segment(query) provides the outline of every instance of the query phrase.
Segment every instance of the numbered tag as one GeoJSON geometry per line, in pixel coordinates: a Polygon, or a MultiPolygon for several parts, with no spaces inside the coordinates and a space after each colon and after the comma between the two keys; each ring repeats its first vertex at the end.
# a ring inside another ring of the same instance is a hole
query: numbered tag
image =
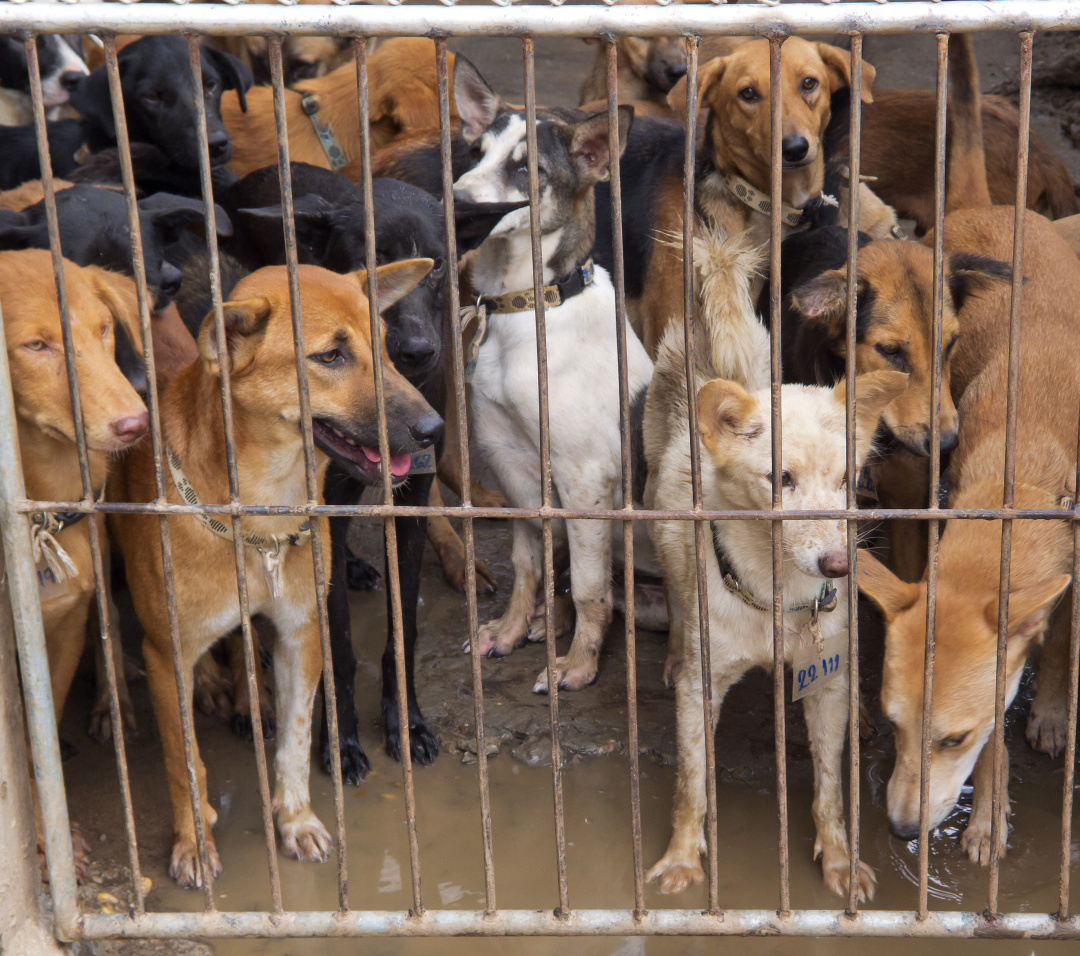
{"type": "Polygon", "coordinates": [[[69,589],[66,577],[58,580],[55,574],[42,556],[36,564],[36,569],[39,593],[39,600],[44,603],[60,597],[66,595],[69,589]]]}
{"type": "Polygon", "coordinates": [[[877,492],[875,483],[868,467],[864,467],[859,473],[857,480],[856,494],[858,498],[875,503],[879,502],[879,497],[877,492]]]}
{"type": "Polygon", "coordinates": [[[412,454],[411,458],[410,473],[414,475],[423,474],[432,474],[436,473],[436,458],[433,449],[425,449],[412,454]]]}
{"type": "Polygon", "coordinates": [[[823,650],[819,653],[813,640],[807,640],[799,646],[793,661],[792,694],[792,701],[796,701],[809,694],[817,692],[836,677],[847,670],[849,655],[848,637],[845,630],[824,641],[823,650]]]}
{"type": "Polygon", "coordinates": [[[466,354],[464,364],[463,374],[464,384],[471,384],[474,377],[480,348],[486,336],[487,326],[487,310],[484,305],[463,307],[460,311],[462,334],[471,322],[476,319],[478,324],[466,354]]]}

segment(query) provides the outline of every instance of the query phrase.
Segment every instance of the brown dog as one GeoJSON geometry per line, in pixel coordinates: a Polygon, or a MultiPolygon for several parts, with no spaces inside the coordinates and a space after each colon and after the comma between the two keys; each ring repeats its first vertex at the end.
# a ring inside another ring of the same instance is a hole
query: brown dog
{"type": "MultiPolygon", "coordinates": [[[[370,468],[377,440],[372,364],[382,362],[394,473],[407,453],[436,438],[443,424],[415,389],[394,370],[381,343],[371,344],[364,272],[341,276],[313,266],[299,267],[314,431],[317,443],[317,485],[321,489],[329,452],[359,468],[370,468]]],[[[331,838],[309,806],[311,706],[321,671],[311,559],[303,518],[285,516],[243,519],[251,613],[267,616],[276,626],[275,669],[279,743],[275,758],[275,812],[285,851],[302,860],[325,860],[331,838]]],[[[245,503],[303,504],[307,498],[286,268],[271,266],[243,278],[224,307],[226,351],[230,365],[241,500],[245,503]]],[[[164,750],[174,818],[174,839],[169,874],[186,887],[202,880],[196,853],[194,820],[188,793],[179,712],[155,518],[123,515],[115,521],[114,540],[122,550],[136,611],[145,630],[144,659],[164,750]]],[[[162,428],[170,453],[168,500],[228,501],[216,334],[212,315],[204,323],[198,341],[200,358],[176,374],[161,394],[162,428]],[[177,489],[178,482],[188,489],[184,498],[177,489]]],[[[208,647],[239,624],[232,539],[189,516],[170,521],[183,670],[189,704],[193,665],[208,647]]],[[[150,501],[155,497],[150,449],[143,448],[128,457],[112,491],[119,501],[150,501]]],[[[379,269],[379,303],[386,308],[407,292],[431,269],[432,260],[409,260],[379,269]]],[[[195,752],[203,821],[212,826],[217,815],[208,802],[205,769],[195,752]]],[[[217,850],[207,833],[209,862],[214,873],[221,871],[217,850]]],[[[328,542],[325,519],[318,519],[328,542]]]]}
{"type": "MultiPolygon", "coordinates": [[[[409,129],[438,127],[439,116],[436,83],[434,42],[420,38],[395,38],[382,43],[368,59],[368,73],[372,151],[380,149],[409,129]]],[[[355,67],[348,63],[322,77],[297,83],[295,90],[285,90],[285,105],[291,161],[332,168],[311,120],[300,103],[305,94],[317,96],[317,121],[332,131],[347,161],[360,158],[360,138],[355,67]]],[[[247,92],[247,112],[241,110],[235,90],[224,93],[221,105],[223,122],[232,139],[233,151],[228,167],[241,177],[277,162],[277,147],[272,88],[256,86],[247,92]]],[[[451,117],[457,118],[452,92],[450,98],[451,117]]],[[[453,71],[453,55],[448,53],[448,68],[453,71]]]]}
{"type": "MultiPolygon", "coordinates": [[[[939,546],[935,664],[930,777],[930,829],[950,814],[964,782],[973,771],[975,790],[971,819],[960,841],[971,859],[986,864],[1006,847],[1008,799],[1002,800],[997,847],[992,846],[993,747],[986,747],[993,731],[1001,523],[949,520],[939,546]]],[[[1020,508],[1060,508],[1071,499],[1077,437],[1076,407],[1080,394],[1080,362],[1062,343],[1075,340],[1078,328],[1072,305],[1080,298],[1080,264],[1046,218],[1029,212],[1026,217],[1015,485],[1015,505],[1020,508]]],[[[959,444],[950,461],[950,508],[998,507],[1002,504],[1010,292],[999,288],[966,302],[960,312],[961,335],[953,362],[952,390],[960,405],[959,444]]],[[[892,831],[905,840],[918,835],[921,720],[927,582],[903,583],[869,554],[860,554],[859,585],[883,610],[887,629],[881,705],[895,728],[897,760],[888,788],[888,809],[892,831]]],[[[977,72],[969,38],[954,36],[949,42],[954,68],[949,127],[950,149],[945,246],[1011,259],[1014,209],[991,206],[982,159],[977,72]]],[[[1006,667],[1008,704],[1015,696],[1029,651],[1041,642],[1055,602],[1071,581],[1072,537],[1067,522],[1020,520],[1013,530],[1006,667]]],[[[1055,615],[1028,732],[1043,749],[1057,749],[1064,737],[1064,710],[1057,701],[1064,691],[1069,624],[1067,613],[1055,615]]]]}

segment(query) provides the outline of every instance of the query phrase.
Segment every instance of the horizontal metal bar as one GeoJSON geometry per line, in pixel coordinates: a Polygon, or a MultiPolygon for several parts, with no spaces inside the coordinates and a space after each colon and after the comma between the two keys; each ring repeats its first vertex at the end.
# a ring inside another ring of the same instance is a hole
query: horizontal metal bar
{"type": "Polygon", "coordinates": [[[570,936],[586,934],[600,936],[778,936],[833,937],[843,936],[1061,939],[1080,939],[1080,918],[1060,921],[1051,915],[1038,913],[1003,914],[991,921],[979,913],[933,912],[919,921],[914,911],[860,911],[854,918],[839,910],[794,910],[782,918],[773,910],[728,910],[716,917],[698,910],[660,909],[637,916],[630,910],[576,910],[562,917],[550,911],[502,910],[490,915],[480,911],[428,910],[417,918],[404,911],[294,912],[279,914],[253,912],[213,913],[150,913],[135,919],[123,915],[87,914],[82,917],[82,938],[228,937],[327,937],[570,936]]]}
{"type": "Polygon", "coordinates": [[[181,12],[171,3],[104,4],[36,3],[0,3],[0,33],[20,31],[145,34],[205,33],[234,36],[255,33],[382,37],[401,36],[539,36],[784,35],[796,32],[866,34],[1058,30],[1080,27],[1080,5],[1073,0],[1011,0],[1007,4],[954,0],[948,3],[927,2],[757,5],[746,4],[628,5],[522,6],[511,9],[491,4],[462,7],[354,5],[350,6],[300,5],[287,7],[268,5],[189,4],[181,12]]]}

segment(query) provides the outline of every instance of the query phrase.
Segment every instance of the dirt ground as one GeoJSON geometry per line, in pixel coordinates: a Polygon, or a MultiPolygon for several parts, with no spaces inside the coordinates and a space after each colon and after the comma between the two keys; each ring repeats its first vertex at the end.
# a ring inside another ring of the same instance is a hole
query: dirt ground
{"type": "MultiPolygon", "coordinates": [[[[446,585],[430,552],[425,560],[416,674],[422,708],[443,750],[433,767],[415,769],[420,855],[425,906],[474,909],[484,905],[476,760],[467,748],[474,721],[470,660],[461,650],[467,621],[464,597],[446,585]]],[[[604,647],[598,684],[582,693],[560,695],[560,730],[567,760],[564,776],[570,896],[572,907],[630,907],[633,899],[624,624],[617,616],[604,647]]],[[[482,662],[488,731],[496,751],[489,763],[498,906],[508,908],[553,908],[557,903],[547,699],[530,693],[533,680],[545,661],[544,645],[530,645],[509,658],[482,662]]],[[[729,696],[722,713],[717,741],[721,901],[728,907],[772,908],[778,901],[771,677],[755,672],[729,696]]],[[[352,595],[362,743],[374,766],[368,779],[345,794],[351,903],[354,909],[407,909],[412,903],[400,768],[383,753],[379,713],[379,657],[385,634],[385,595],[382,580],[375,591],[352,595]]],[[[241,941],[97,944],[82,951],[111,956],[159,953],[224,956],[338,954],[550,954],[625,956],[732,952],[754,954],[866,953],[870,946],[861,941],[535,940],[241,941]]],[[[1026,687],[1009,716],[1013,811],[1009,853],[1002,870],[1002,909],[1047,912],[1056,907],[1062,764],[1028,749],[1022,735],[1029,693],[1026,687]]],[[[196,726],[219,819],[216,834],[225,872],[215,886],[222,910],[267,909],[269,890],[252,748],[219,720],[198,715],[196,726]]],[[[77,752],[64,764],[71,811],[89,837],[95,860],[82,898],[87,909],[127,910],[127,854],[113,752],[90,741],[85,729],[94,686],[89,670],[77,679],[60,732],[77,752]]],[[[672,695],[660,682],[666,635],[639,630],[636,637],[645,866],[651,865],[667,843],[674,776],[674,711],[672,695]]],[[[148,908],[169,911],[200,909],[201,894],[178,890],[166,876],[171,824],[159,744],[144,680],[132,685],[140,730],[127,744],[143,873],[151,880],[148,908]]],[[[916,898],[917,846],[890,837],[882,806],[892,759],[890,735],[875,724],[862,749],[862,858],[879,872],[878,908],[912,909],[916,898]]],[[[1036,40],[1036,126],[1080,180],[1076,96],[1080,81],[1076,38],[1036,40]]],[[[788,706],[788,732],[793,906],[837,908],[839,901],[824,890],[812,855],[811,768],[800,708],[788,706]]],[[[970,792],[961,807],[931,838],[932,907],[981,911],[985,905],[986,872],[968,862],[956,842],[969,810],[970,792]]],[[[934,41],[930,38],[867,38],[864,55],[878,67],[878,86],[933,86],[934,41]]],[[[538,101],[548,104],[576,102],[577,89],[595,54],[580,40],[537,42],[538,101]]],[[[312,866],[280,860],[286,908],[328,909],[336,906],[335,865],[312,866]]],[[[478,40],[455,43],[510,100],[523,95],[518,42],[478,40]]],[[[498,591],[479,600],[481,621],[500,613],[511,587],[509,526],[504,522],[477,521],[477,551],[497,573],[498,591]]],[[[984,89],[1006,88],[1016,69],[1016,37],[983,37],[978,42],[984,89]]],[[[923,944],[918,952],[1012,954],[1076,952],[1075,945],[1016,942],[923,944]]],[[[875,710],[881,627],[864,609],[861,625],[865,698],[875,710]]],[[[325,823],[333,820],[331,781],[316,768],[312,777],[313,802],[325,823]]],[[[667,898],[648,888],[648,907],[702,907],[706,901],[702,888],[667,898]]],[[[381,567],[379,527],[357,527],[359,550],[381,567]]],[[[872,948],[883,956],[911,952],[907,942],[877,941],[872,948]]],[[[138,634],[129,631],[125,648],[138,657],[138,634]]]]}

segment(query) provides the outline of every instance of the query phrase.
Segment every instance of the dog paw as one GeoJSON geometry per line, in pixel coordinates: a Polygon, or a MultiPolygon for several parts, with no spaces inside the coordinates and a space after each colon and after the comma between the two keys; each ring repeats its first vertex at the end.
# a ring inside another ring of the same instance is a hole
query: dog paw
{"type": "MultiPolygon", "coordinates": [[[[74,821],[70,821],[70,836],[77,884],[85,884],[89,879],[89,866],[91,859],[90,847],[82,832],[80,824],[74,821]]],[[[43,845],[38,844],[37,853],[42,882],[49,883],[49,871],[43,845]]]]}
{"type": "MultiPolygon", "coordinates": [[[[174,842],[169,869],[169,876],[183,888],[201,887],[204,883],[197,852],[195,838],[191,838],[183,838],[174,842]]],[[[219,854],[213,841],[208,835],[206,850],[211,877],[216,879],[222,871],[219,854]]]]}
{"type": "Polygon", "coordinates": [[[669,644],[669,651],[665,661],[663,673],[663,680],[665,687],[672,690],[675,686],[682,669],[683,663],[683,657],[681,652],[677,653],[671,652],[669,644]]]}
{"type": "Polygon", "coordinates": [[[331,836],[323,825],[311,810],[307,808],[294,814],[287,820],[279,820],[279,828],[283,848],[287,854],[301,861],[308,862],[325,862],[333,843],[331,836]]]}
{"type": "MultiPolygon", "coordinates": [[[[232,717],[230,725],[234,733],[242,739],[249,740],[253,739],[252,721],[248,712],[237,712],[232,717]]],[[[262,740],[272,740],[276,732],[276,720],[272,710],[264,710],[261,715],[262,740]]]]}
{"type": "Polygon", "coordinates": [[[509,502],[501,493],[487,488],[473,481],[471,488],[471,502],[474,507],[487,508],[504,508],[509,507],[509,502]]]}
{"type": "MultiPolygon", "coordinates": [[[[437,740],[420,715],[411,716],[409,728],[411,758],[413,762],[426,766],[432,764],[439,752],[437,740]]],[[[400,761],[401,757],[401,746],[400,735],[396,717],[396,703],[394,703],[392,725],[390,719],[387,720],[386,753],[394,759],[400,761]]]]}
{"type": "MultiPolygon", "coordinates": [[[[101,744],[107,744],[112,738],[113,730],[109,698],[105,696],[97,701],[91,712],[87,732],[92,739],[101,744]]],[[[135,735],[137,728],[137,724],[133,705],[130,700],[120,699],[120,711],[124,732],[129,735],[135,735]]]]}
{"type": "Polygon", "coordinates": [[[347,554],[346,563],[346,572],[347,586],[350,590],[359,591],[368,591],[374,589],[381,575],[377,569],[364,559],[354,554],[350,550],[347,554]]]}
{"type": "Polygon", "coordinates": [[[214,716],[228,721],[233,715],[232,682],[225,674],[210,654],[204,654],[194,668],[194,702],[199,712],[207,716],[214,716]]]}
{"type": "Polygon", "coordinates": [[[1065,749],[1067,724],[1067,711],[1060,701],[1041,701],[1037,694],[1032,703],[1026,730],[1026,736],[1029,743],[1034,749],[1053,757],[1059,756],[1065,749]]]}
{"type": "MultiPolygon", "coordinates": [[[[484,657],[504,657],[526,644],[528,639],[527,634],[514,629],[503,630],[502,621],[496,620],[482,626],[479,631],[477,641],[479,654],[484,657]]],[[[472,647],[467,639],[462,646],[465,653],[470,653],[472,647]]]]}
{"type": "MultiPolygon", "coordinates": [[[[371,768],[369,760],[355,737],[340,740],[340,753],[342,780],[345,785],[358,786],[371,768]]],[[[331,775],[331,755],[328,741],[323,742],[321,754],[322,767],[326,774],[331,775]]]]}
{"type": "MultiPolygon", "coordinates": [[[[831,891],[839,896],[846,898],[849,894],[850,882],[850,860],[843,859],[833,861],[827,864],[823,862],[822,869],[825,886],[831,891]]],[[[877,880],[875,871],[868,865],[860,861],[858,865],[858,902],[866,902],[872,899],[876,890],[877,880]]]]}
{"type": "MultiPolygon", "coordinates": [[[[457,555],[450,557],[440,555],[442,570],[447,583],[457,591],[464,593],[467,585],[467,569],[463,558],[457,555]]],[[[474,562],[475,580],[475,589],[477,594],[493,593],[497,587],[495,576],[483,561],[477,558],[474,562]]]]}
{"type": "MultiPolygon", "coordinates": [[[[560,690],[578,691],[596,682],[598,675],[598,669],[595,659],[586,664],[569,664],[569,658],[556,658],[556,680],[560,690]]],[[[548,694],[548,673],[546,667],[538,676],[533,688],[533,693],[548,694]]]]}
{"type": "MultiPolygon", "coordinates": [[[[971,861],[985,867],[989,867],[992,851],[991,826],[988,819],[985,823],[981,821],[971,821],[960,838],[961,847],[971,861]]],[[[998,840],[999,856],[1003,857],[1006,853],[1007,823],[1003,821],[998,840]]]]}
{"type": "Polygon", "coordinates": [[[681,892],[691,886],[705,881],[705,874],[697,855],[692,859],[676,859],[665,854],[646,874],[646,882],[656,882],[661,893],[670,894],[681,892]]]}

